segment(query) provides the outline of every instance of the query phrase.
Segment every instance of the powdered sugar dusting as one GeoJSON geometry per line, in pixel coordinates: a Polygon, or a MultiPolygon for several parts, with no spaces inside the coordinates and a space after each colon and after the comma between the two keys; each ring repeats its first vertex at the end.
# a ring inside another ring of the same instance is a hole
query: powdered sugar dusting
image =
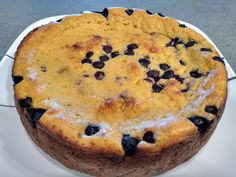
{"type": "Polygon", "coordinates": [[[60,113],[59,112],[56,116],[56,118],[63,119],[65,118],[64,114],[60,113]]]}
{"type": "Polygon", "coordinates": [[[31,62],[32,59],[35,53],[35,50],[33,49],[31,49],[27,55],[26,57],[27,61],[27,62],[31,62]]]}
{"type": "MultiPolygon", "coordinates": [[[[125,131],[129,132],[131,130],[139,131],[143,131],[144,129],[153,127],[157,128],[161,128],[166,126],[171,123],[177,120],[178,120],[174,115],[170,113],[171,114],[169,114],[165,117],[154,117],[153,119],[140,122],[139,124],[133,125],[132,122],[127,121],[127,122],[124,123],[127,125],[122,127],[126,127],[125,130],[125,131]]],[[[149,114],[149,118],[151,115],[152,114],[149,114]]]]}
{"type": "Polygon", "coordinates": [[[54,100],[50,100],[46,99],[48,100],[43,100],[43,102],[44,104],[49,106],[52,107],[52,108],[57,110],[61,108],[62,106],[55,101],[54,100]]]}
{"type": "Polygon", "coordinates": [[[203,51],[199,54],[204,57],[208,57],[211,53],[212,52],[207,51],[203,51]]]}
{"type": "Polygon", "coordinates": [[[199,92],[201,96],[197,97],[199,98],[195,100],[191,103],[196,107],[198,107],[203,100],[209,95],[210,95],[210,92],[211,94],[214,89],[214,85],[212,85],[210,89],[206,90],[199,90],[199,92]]]}
{"type": "Polygon", "coordinates": [[[208,73],[207,77],[203,80],[199,87],[201,90],[202,88],[203,87],[208,83],[209,79],[210,79],[216,74],[217,70],[212,70],[212,71],[208,73]]]}
{"type": "Polygon", "coordinates": [[[101,123],[100,126],[100,130],[97,134],[97,136],[102,136],[107,135],[107,131],[108,132],[110,128],[108,124],[104,123],[101,123]]]}
{"type": "Polygon", "coordinates": [[[89,121],[91,116],[90,117],[87,113],[86,115],[86,111],[82,111],[87,108],[85,106],[83,110],[82,107],[78,106],[79,107],[82,109],[76,109],[75,107],[71,106],[67,106],[63,104],[59,101],[57,101],[50,99],[45,99],[44,101],[43,99],[43,104],[47,105],[48,106],[52,109],[56,110],[56,114],[55,117],[61,119],[65,119],[69,121],[70,123],[75,124],[84,124],[84,125],[88,123],[88,119],[89,121]]]}
{"type": "Polygon", "coordinates": [[[28,75],[30,80],[35,81],[37,77],[37,74],[33,68],[27,67],[28,75]]]}
{"type": "Polygon", "coordinates": [[[171,123],[172,122],[177,120],[175,116],[172,114],[168,114],[167,117],[162,118],[158,117],[152,120],[144,121],[143,121],[137,125],[136,124],[135,128],[137,131],[142,131],[147,128],[154,127],[159,128],[164,127],[171,123]]]}
{"type": "Polygon", "coordinates": [[[186,112],[191,112],[195,110],[201,103],[205,98],[213,92],[215,85],[214,83],[209,89],[205,90],[202,88],[208,83],[209,79],[210,79],[215,75],[216,71],[217,70],[214,70],[210,72],[207,77],[203,80],[198,88],[197,92],[196,90],[197,99],[196,99],[191,102],[178,113],[178,115],[179,115],[186,112]]]}
{"type": "Polygon", "coordinates": [[[99,126],[99,131],[95,134],[92,136],[82,135],[83,138],[91,138],[105,136],[109,136],[109,132],[111,131],[110,126],[106,123],[102,122],[104,123],[100,123],[99,126]]]}
{"type": "MultiPolygon", "coordinates": [[[[169,114],[165,117],[154,117],[156,115],[152,115],[150,112],[148,116],[152,116],[153,118],[152,120],[143,121],[136,125],[132,126],[132,121],[126,121],[124,125],[121,127],[126,127],[125,130],[126,131],[134,130],[138,131],[142,131],[147,128],[153,127],[160,128],[164,127],[170,124],[175,121],[179,120],[177,117],[181,116],[182,113],[195,111],[196,109],[206,97],[212,93],[214,89],[215,85],[213,83],[209,89],[204,89],[204,88],[208,83],[210,79],[214,76],[217,70],[212,70],[207,76],[201,83],[199,86],[197,91],[192,94],[196,94],[197,98],[195,99],[191,102],[178,113],[177,112],[177,116],[176,116],[171,113],[169,114]]],[[[136,117],[139,118],[141,117],[136,117]]]]}

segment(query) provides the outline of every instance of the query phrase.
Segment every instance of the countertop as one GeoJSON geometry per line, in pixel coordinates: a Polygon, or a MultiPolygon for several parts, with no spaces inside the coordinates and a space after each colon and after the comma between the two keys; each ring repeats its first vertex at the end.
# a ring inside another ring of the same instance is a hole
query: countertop
{"type": "Polygon", "coordinates": [[[223,54],[230,64],[234,71],[236,71],[236,19],[236,0],[181,0],[173,0],[169,1],[163,0],[93,0],[86,1],[78,0],[11,0],[10,1],[4,0],[0,0],[0,57],[2,58],[10,46],[21,32],[29,25],[36,21],[46,17],[65,14],[79,13],[85,10],[92,10],[101,11],[103,8],[111,6],[130,7],[147,9],[153,12],[160,12],[165,15],[173,17],[193,24],[205,32],[214,42],[223,54]]]}

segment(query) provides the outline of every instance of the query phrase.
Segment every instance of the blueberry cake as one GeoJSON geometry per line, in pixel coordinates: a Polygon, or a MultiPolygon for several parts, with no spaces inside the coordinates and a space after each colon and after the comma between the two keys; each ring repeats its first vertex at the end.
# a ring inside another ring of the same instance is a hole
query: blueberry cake
{"type": "Polygon", "coordinates": [[[119,8],[111,9],[106,8],[101,12],[84,13],[78,16],[69,16],[35,29],[27,35],[21,43],[16,53],[12,74],[13,79],[16,105],[23,124],[33,141],[44,151],[67,167],[93,176],[108,177],[138,177],[158,175],[188,160],[204,146],[212,134],[218,123],[223,112],[227,96],[227,74],[223,60],[212,45],[199,34],[173,18],[166,17],[159,13],[154,14],[149,11],[119,8]]]}

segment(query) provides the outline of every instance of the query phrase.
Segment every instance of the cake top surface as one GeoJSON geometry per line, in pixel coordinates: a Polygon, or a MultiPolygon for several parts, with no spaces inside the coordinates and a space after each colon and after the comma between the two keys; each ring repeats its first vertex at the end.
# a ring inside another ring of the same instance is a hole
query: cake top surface
{"type": "Polygon", "coordinates": [[[148,11],[118,8],[106,10],[101,13],[91,13],[66,17],[59,21],[41,27],[28,34],[19,47],[16,56],[13,69],[13,79],[15,83],[15,95],[21,106],[26,107],[29,116],[38,126],[47,130],[80,148],[95,149],[108,153],[127,154],[135,154],[138,148],[140,152],[155,153],[167,146],[181,141],[199,132],[203,133],[216,117],[219,110],[225,102],[227,90],[227,75],[223,61],[213,46],[199,34],[184,25],[169,17],[165,17],[161,14],[152,14],[148,11]],[[134,144],[135,148],[126,144],[134,144]]]}

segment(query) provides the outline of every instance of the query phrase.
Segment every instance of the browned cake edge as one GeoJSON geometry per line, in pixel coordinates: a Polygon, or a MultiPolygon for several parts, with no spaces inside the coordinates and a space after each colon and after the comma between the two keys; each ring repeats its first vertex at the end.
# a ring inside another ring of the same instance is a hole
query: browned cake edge
{"type": "Polygon", "coordinates": [[[164,149],[160,153],[153,155],[145,156],[138,154],[132,157],[124,156],[120,156],[108,157],[104,154],[102,154],[91,152],[87,152],[73,147],[68,144],[65,144],[66,140],[61,137],[53,137],[47,132],[38,124],[34,128],[25,110],[21,108],[17,99],[15,98],[16,107],[19,114],[22,122],[29,135],[32,139],[34,143],[38,146],[45,152],[68,168],[86,173],[95,176],[117,177],[126,176],[133,177],[150,176],[157,175],[169,170],[193,157],[207,142],[211,136],[215,129],[222,115],[225,105],[226,98],[224,103],[219,110],[219,117],[215,119],[212,125],[204,135],[199,133],[192,137],[180,143],[176,144],[164,149]]]}

